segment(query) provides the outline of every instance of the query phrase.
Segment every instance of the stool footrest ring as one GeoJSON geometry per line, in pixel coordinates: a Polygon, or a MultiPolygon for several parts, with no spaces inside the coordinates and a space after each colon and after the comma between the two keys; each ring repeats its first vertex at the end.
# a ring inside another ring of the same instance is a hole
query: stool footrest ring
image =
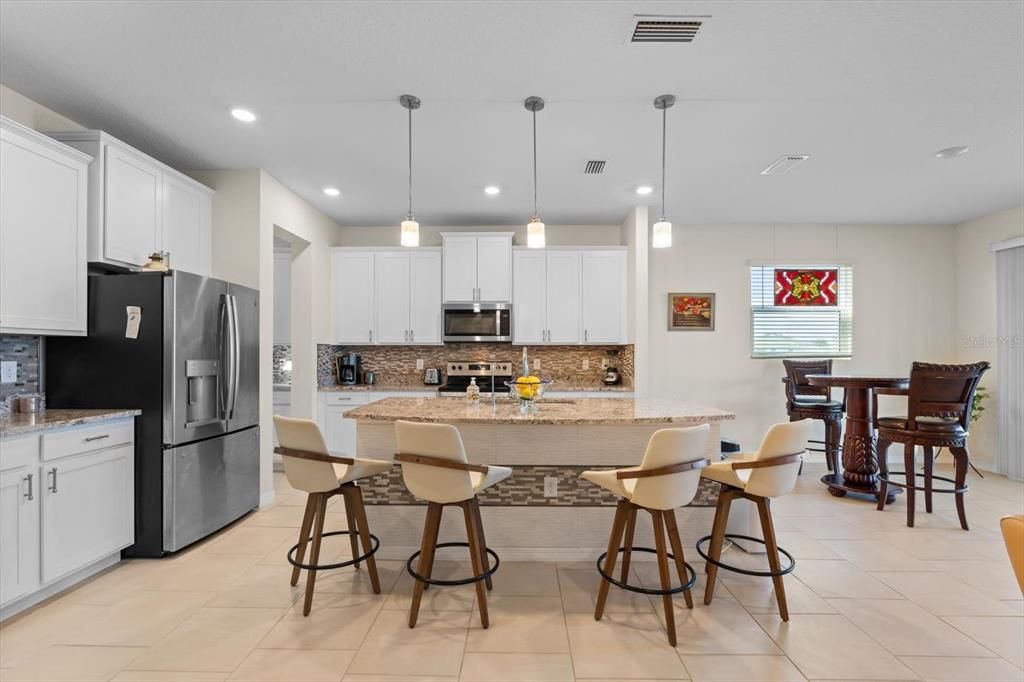
{"type": "MultiPolygon", "coordinates": [[[[901,483],[884,477],[880,473],[878,480],[892,486],[903,489],[910,488],[915,490],[924,491],[927,489],[923,486],[910,486],[905,482],[901,483]]],[[[970,487],[966,485],[962,488],[932,488],[932,493],[951,494],[957,494],[967,492],[970,487]]],[[[938,480],[949,483],[955,486],[956,484],[955,480],[950,478],[933,474],[932,479],[938,480]]],[[[906,477],[906,472],[900,471],[889,471],[888,476],[897,475],[906,477]]],[[[924,473],[918,473],[917,475],[924,477],[924,473]]]]}
{"type": "MultiPolygon", "coordinates": [[[[605,573],[602,565],[607,555],[607,551],[597,558],[597,570],[603,579],[620,588],[633,592],[650,595],[661,596],[675,594],[691,589],[696,582],[697,577],[694,568],[688,563],[684,562],[684,566],[689,576],[689,580],[683,585],[666,590],[640,587],[623,582],[605,573]]],[[[629,548],[632,552],[658,553],[652,548],[636,546],[629,548]]],[[[674,561],[674,554],[668,553],[667,558],[674,561]]],[[[623,552],[628,548],[620,546],[619,551],[623,552]]]]}
{"type": "MultiPolygon", "coordinates": [[[[310,564],[300,563],[293,558],[299,545],[297,544],[291,547],[287,554],[287,560],[291,565],[301,569],[310,570],[327,570],[346,567],[364,561],[376,553],[380,546],[380,542],[377,536],[370,534],[372,545],[370,550],[359,556],[349,560],[341,562],[329,564],[310,564]]],[[[346,530],[344,531],[336,531],[322,534],[322,537],[336,536],[341,535],[352,535],[359,536],[358,532],[346,530]]]]}
{"type": "MultiPolygon", "coordinates": [[[[484,548],[488,555],[493,558],[493,565],[486,571],[480,574],[463,579],[447,580],[428,578],[417,573],[413,568],[414,561],[420,556],[421,551],[417,551],[409,557],[406,566],[406,570],[413,579],[425,584],[441,586],[458,586],[472,584],[486,579],[493,575],[498,569],[500,562],[499,556],[491,548],[484,548]]],[[[469,542],[446,542],[435,545],[435,549],[449,547],[462,547],[469,548],[469,542]]]]}
{"type": "MultiPolygon", "coordinates": [[[[708,562],[723,569],[741,574],[759,577],[776,577],[785,575],[793,571],[796,563],[794,557],[785,549],[778,547],[778,552],[786,557],[789,561],[789,565],[782,568],[778,571],[759,571],[732,566],[713,559],[702,549],[702,545],[711,539],[710,534],[697,540],[696,549],[698,554],[708,562]]],[[[739,539],[757,543],[762,545],[766,544],[764,540],[750,536],[735,534],[725,534],[724,538],[731,540],[739,539]]]]}

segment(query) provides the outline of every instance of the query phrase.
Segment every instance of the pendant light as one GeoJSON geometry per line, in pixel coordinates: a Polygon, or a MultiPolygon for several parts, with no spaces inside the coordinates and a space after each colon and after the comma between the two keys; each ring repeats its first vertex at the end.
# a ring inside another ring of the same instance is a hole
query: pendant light
{"type": "Polygon", "coordinates": [[[666,143],[666,129],[667,109],[673,106],[676,100],[675,95],[665,94],[654,99],[654,107],[662,112],[663,120],[662,131],[661,204],[661,212],[659,221],[654,224],[652,235],[652,248],[667,248],[672,246],[672,225],[665,216],[665,193],[666,143]]]}
{"type": "Polygon", "coordinates": [[[532,96],[524,100],[524,107],[532,113],[533,123],[533,191],[534,203],[533,214],[527,226],[527,248],[544,248],[546,243],[545,234],[545,225],[539,218],[537,207],[537,154],[536,131],[536,112],[543,110],[545,104],[543,98],[532,96]]]}
{"type": "Polygon", "coordinates": [[[412,115],[413,110],[418,109],[421,103],[419,98],[411,95],[402,95],[399,100],[402,107],[408,109],[408,209],[406,219],[401,222],[400,242],[402,246],[411,247],[419,247],[419,223],[415,220],[412,208],[412,115]]]}

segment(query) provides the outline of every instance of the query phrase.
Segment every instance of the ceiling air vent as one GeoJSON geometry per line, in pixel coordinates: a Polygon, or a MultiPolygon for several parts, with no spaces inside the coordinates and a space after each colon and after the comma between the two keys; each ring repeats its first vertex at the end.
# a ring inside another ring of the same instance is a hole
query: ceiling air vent
{"type": "Polygon", "coordinates": [[[783,174],[787,173],[797,165],[809,159],[811,155],[784,155],[775,161],[766,168],[760,172],[763,175],[783,174]]]}
{"type": "Polygon", "coordinates": [[[631,29],[629,43],[689,43],[694,40],[708,16],[668,16],[634,15],[631,29]]]}
{"type": "Polygon", "coordinates": [[[584,174],[598,174],[602,173],[607,162],[603,160],[590,160],[586,162],[584,174]]]}

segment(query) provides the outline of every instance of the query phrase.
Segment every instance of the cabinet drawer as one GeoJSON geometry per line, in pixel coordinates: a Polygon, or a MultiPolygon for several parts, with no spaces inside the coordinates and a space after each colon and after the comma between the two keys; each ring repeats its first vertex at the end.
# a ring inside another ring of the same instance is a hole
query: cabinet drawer
{"type": "Polygon", "coordinates": [[[0,443],[0,471],[26,466],[34,464],[39,452],[39,435],[29,435],[18,438],[3,439],[0,443]]]}
{"type": "Polygon", "coordinates": [[[329,394],[325,396],[325,404],[328,406],[339,406],[360,405],[368,403],[368,398],[366,394],[343,394],[329,394]]]}
{"type": "Polygon", "coordinates": [[[47,461],[71,455],[90,452],[126,444],[132,442],[134,434],[134,419],[126,419],[80,427],[42,436],[41,459],[47,461]]]}

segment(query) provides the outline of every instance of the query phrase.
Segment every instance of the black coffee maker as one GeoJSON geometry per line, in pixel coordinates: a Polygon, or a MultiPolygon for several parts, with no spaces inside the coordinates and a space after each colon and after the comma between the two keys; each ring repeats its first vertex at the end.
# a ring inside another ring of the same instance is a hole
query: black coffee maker
{"type": "Polygon", "coordinates": [[[359,383],[362,376],[362,369],[360,356],[352,352],[337,354],[335,357],[335,363],[336,375],[338,384],[345,385],[354,385],[359,383]]]}

